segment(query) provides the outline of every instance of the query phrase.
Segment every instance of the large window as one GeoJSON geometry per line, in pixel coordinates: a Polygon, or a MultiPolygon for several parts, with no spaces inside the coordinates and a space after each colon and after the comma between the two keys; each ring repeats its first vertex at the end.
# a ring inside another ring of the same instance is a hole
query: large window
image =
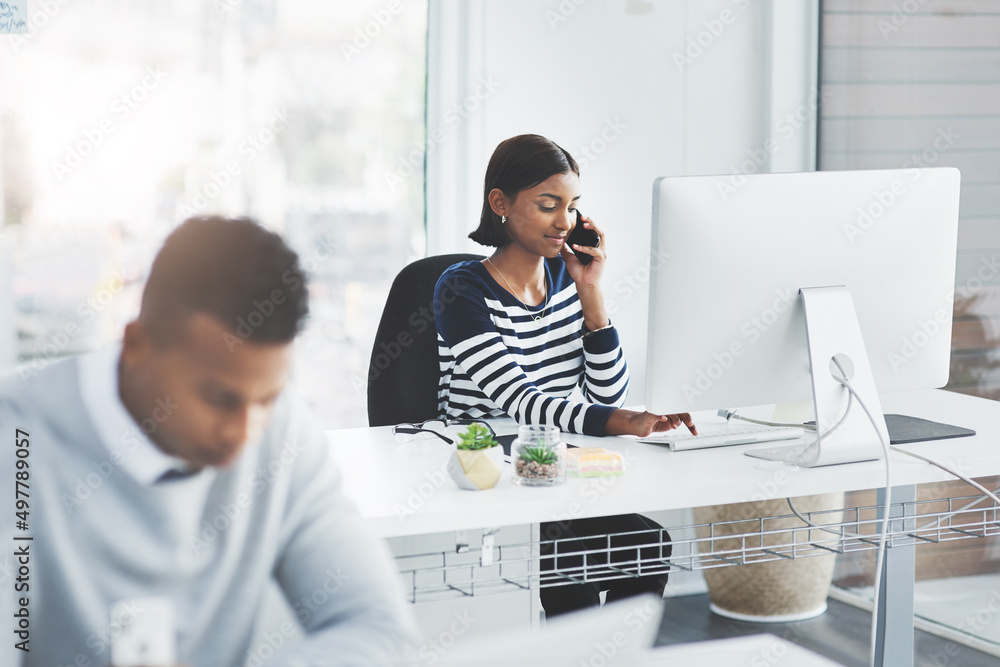
{"type": "Polygon", "coordinates": [[[886,0],[827,0],[824,4],[822,75],[825,102],[821,112],[820,169],[898,168],[927,166],[960,168],[962,183],[952,369],[949,389],[1000,400],[1000,156],[1000,3],[983,0],[928,0],[903,4],[886,0]]]}
{"type": "Polygon", "coordinates": [[[33,3],[28,34],[1,38],[0,99],[3,210],[0,250],[0,366],[19,364],[20,372],[30,374],[52,360],[117,341],[126,322],[136,314],[146,269],[166,234],[187,216],[211,212],[251,216],[286,236],[311,272],[312,318],[297,346],[296,382],[328,427],[366,425],[365,388],[371,343],[389,283],[405,262],[423,254],[423,147],[427,2],[421,0],[326,2],[302,0],[81,0],[71,3],[33,3]]]}
{"type": "MultiPolygon", "coordinates": [[[[1000,3],[983,0],[924,0],[909,2],[890,0],[825,0],[823,7],[821,74],[824,103],[821,111],[819,160],[821,169],[865,169],[951,166],[961,169],[962,181],[950,389],[1000,400],[1000,3]]],[[[917,551],[917,614],[935,627],[949,626],[953,636],[976,637],[978,647],[1000,655],[1000,625],[979,616],[1000,580],[1000,543],[992,538],[921,546],[917,551]]],[[[839,562],[839,580],[842,585],[863,587],[871,581],[872,568],[851,557],[839,562]]],[[[970,495],[974,491],[958,482],[920,487],[921,498],[970,495]]],[[[1000,486],[1000,478],[979,481],[990,488],[1000,486]]],[[[856,504],[872,505],[873,497],[855,499],[856,504]]]]}

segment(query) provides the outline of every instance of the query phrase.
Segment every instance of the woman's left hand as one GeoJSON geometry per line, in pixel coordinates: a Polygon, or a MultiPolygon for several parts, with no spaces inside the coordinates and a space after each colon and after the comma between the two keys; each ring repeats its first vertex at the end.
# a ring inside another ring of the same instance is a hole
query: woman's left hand
{"type": "Polygon", "coordinates": [[[585,228],[595,231],[600,239],[599,247],[581,246],[570,247],[568,243],[563,245],[561,251],[568,273],[578,287],[593,288],[599,286],[606,262],[606,256],[605,237],[603,231],[595,225],[590,217],[582,216],[582,223],[585,228]],[[574,254],[574,249],[592,256],[592,261],[585,265],[574,254]]]}

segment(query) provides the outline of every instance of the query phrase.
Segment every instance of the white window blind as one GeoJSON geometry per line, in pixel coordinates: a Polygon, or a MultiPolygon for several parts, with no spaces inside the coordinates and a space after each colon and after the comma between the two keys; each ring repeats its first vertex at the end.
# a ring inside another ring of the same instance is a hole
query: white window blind
{"type": "Polygon", "coordinates": [[[819,167],[826,170],[896,168],[912,166],[951,166],[961,169],[962,183],[950,389],[1000,400],[1000,2],[993,0],[826,0],[822,5],[821,83],[825,101],[820,114],[819,167]]]}

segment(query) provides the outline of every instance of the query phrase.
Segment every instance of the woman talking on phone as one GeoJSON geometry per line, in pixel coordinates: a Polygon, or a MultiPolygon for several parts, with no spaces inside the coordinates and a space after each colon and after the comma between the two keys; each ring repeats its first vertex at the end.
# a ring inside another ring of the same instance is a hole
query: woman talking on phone
{"type": "MultiPolygon", "coordinates": [[[[600,238],[596,248],[566,242],[576,223],[580,193],[579,166],[568,152],[540,135],[519,135],[503,141],[492,154],[485,177],[483,208],[478,228],[468,236],[478,243],[497,248],[486,260],[459,263],[446,270],[437,284],[435,302],[448,304],[436,319],[440,359],[439,415],[448,418],[512,417],[521,424],[552,424],[567,432],[591,435],[645,435],[684,426],[696,432],[689,415],[661,415],[623,409],[630,377],[617,332],[607,315],[601,284],[607,248],[603,231],[588,217],[582,216],[582,225],[600,238]],[[568,398],[579,387],[585,401],[568,398]],[[573,251],[591,258],[583,262],[573,251]]],[[[600,590],[608,590],[607,602],[647,591],[662,594],[666,574],[594,583],[541,588],[541,598],[548,617],[598,604],[600,590]]],[[[578,548],[591,548],[586,536],[661,528],[658,524],[637,514],[542,523],[541,539],[579,538],[578,548]]],[[[559,567],[580,566],[580,557],[559,557],[559,567]]],[[[542,571],[553,570],[554,563],[543,548],[542,571]]],[[[623,538],[613,544],[638,546],[642,543],[623,538]]],[[[635,558],[625,550],[619,556],[635,558]]],[[[598,549],[606,540],[596,539],[598,549]]]]}

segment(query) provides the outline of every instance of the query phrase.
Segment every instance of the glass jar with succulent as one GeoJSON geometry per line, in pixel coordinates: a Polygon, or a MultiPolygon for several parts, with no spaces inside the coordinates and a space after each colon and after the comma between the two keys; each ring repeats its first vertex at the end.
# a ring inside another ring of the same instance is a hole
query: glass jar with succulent
{"type": "Polygon", "coordinates": [[[458,442],[449,459],[447,468],[450,476],[460,488],[471,490],[482,490],[494,487],[499,481],[504,464],[503,449],[495,438],[495,434],[489,424],[474,422],[463,432],[458,434],[458,442]]]}
{"type": "Polygon", "coordinates": [[[512,445],[513,481],[518,484],[530,486],[546,486],[564,482],[566,467],[565,457],[566,445],[561,440],[559,429],[555,426],[543,425],[524,425],[519,427],[518,436],[512,445]]]}

